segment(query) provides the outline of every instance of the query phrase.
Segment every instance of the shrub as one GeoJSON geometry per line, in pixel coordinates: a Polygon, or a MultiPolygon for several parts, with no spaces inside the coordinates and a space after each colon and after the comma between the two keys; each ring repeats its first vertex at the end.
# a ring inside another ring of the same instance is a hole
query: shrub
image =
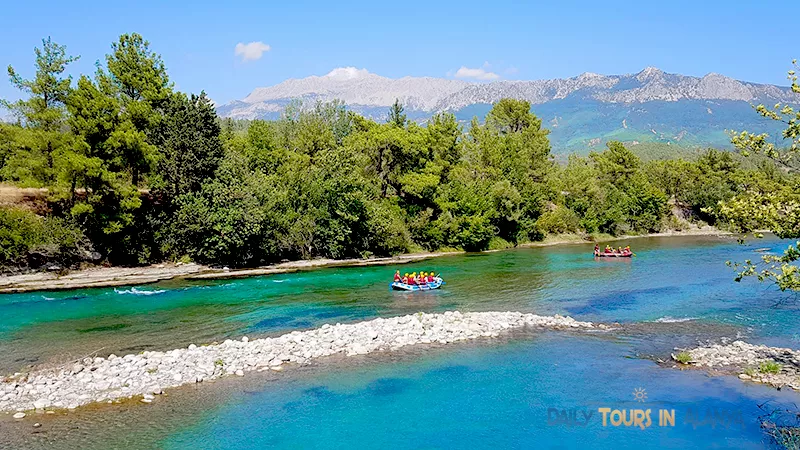
{"type": "Polygon", "coordinates": [[[469,216],[460,218],[458,231],[455,237],[455,243],[467,252],[487,250],[490,241],[495,234],[495,230],[488,219],[482,216],[477,215],[475,216],[469,216]]]}
{"type": "Polygon", "coordinates": [[[548,234],[557,234],[574,233],[578,231],[580,226],[580,218],[571,210],[563,206],[557,206],[554,210],[546,212],[540,216],[536,222],[537,228],[541,231],[548,234]]]}
{"type": "Polygon", "coordinates": [[[692,361],[692,357],[690,353],[685,351],[683,351],[674,356],[675,360],[682,364],[687,364],[692,361]]]}
{"type": "Polygon", "coordinates": [[[504,239],[494,236],[496,237],[491,238],[488,245],[488,250],[500,250],[505,249],[512,248],[514,245],[504,239]]]}
{"type": "Polygon", "coordinates": [[[762,362],[759,366],[759,372],[766,374],[775,374],[779,373],[782,367],[780,364],[770,360],[771,361],[766,361],[762,362]]]}
{"type": "Polygon", "coordinates": [[[37,268],[50,263],[57,263],[63,266],[69,266],[87,257],[91,252],[91,247],[81,231],[75,224],[65,219],[50,217],[41,217],[29,211],[15,208],[0,208],[0,270],[6,270],[10,268],[37,268]]]}

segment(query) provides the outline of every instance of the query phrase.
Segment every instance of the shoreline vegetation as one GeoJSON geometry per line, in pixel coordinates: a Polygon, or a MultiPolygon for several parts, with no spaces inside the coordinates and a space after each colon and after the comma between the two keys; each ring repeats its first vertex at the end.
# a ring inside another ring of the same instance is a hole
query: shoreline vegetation
{"type": "MultiPolygon", "coordinates": [[[[0,124],[0,273],[57,272],[82,266],[145,267],[170,261],[237,268],[268,267],[289,260],[366,260],[427,252],[493,250],[550,241],[566,235],[625,236],[709,226],[734,229],[724,206],[750,191],[779,192],[798,178],[793,172],[780,170],[769,159],[747,160],[732,152],[709,149],[688,158],[665,151],[661,158],[636,153],[637,146],[615,141],[557,161],[544,120],[533,113],[529,101],[500,98],[485,116],[462,125],[452,113],[442,112],[420,121],[409,120],[399,99],[387,112],[386,119],[360,116],[340,101],[309,103],[291,101],[277,121],[220,119],[207,96],[179,92],[170,80],[166,64],[140,34],[120,35],[94,74],[73,79],[65,75],[74,60],[65,47],[46,38],[36,50],[34,78],[24,80],[12,66],[8,70],[11,82],[25,94],[20,101],[0,101],[16,121],[0,124]]],[[[147,281],[148,273],[123,275],[136,282],[147,281]]],[[[746,226],[761,226],[758,220],[748,220],[746,226]]]]}
{"type": "MultiPolygon", "coordinates": [[[[35,272],[12,275],[0,275],[0,294],[110,287],[117,287],[141,285],[176,279],[199,280],[209,280],[252,277],[287,273],[331,267],[355,267],[406,264],[438,257],[463,254],[463,250],[462,251],[426,252],[405,254],[392,257],[361,259],[321,259],[290,261],[263,267],[232,269],[222,269],[194,263],[183,263],[157,264],[140,267],[95,267],[59,273],[49,272],[35,272]]],[[[589,244],[650,237],[724,236],[732,234],[712,227],[687,230],[624,236],[583,236],[574,234],[549,236],[541,242],[520,244],[517,248],[530,248],[563,245],[589,244]]],[[[507,249],[498,249],[493,251],[502,251],[507,249]]]]}
{"type": "Polygon", "coordinates": [[[123,356],[87,357],[57,368],[43,369],[25,374],[19,373],[0,379],[0,411],[14,414],[14,419],[23,419],[28,411],[42,412],[57,409],[71,409],[94,402],[113,402],[126,398],[141,397],[142,402],[149,403],[166,388],[212,380],[225,376],[244,376],[247,372],[271,370],[280,371],[287,363],[302,364],[311,359],[340,354],[351,356],[399,349],[405,346],[436,343],[445,344],[474,339],[496,337],[508,332],[526,327],[559,330],[607,331],[609,326],[578,321],[564,316],[541,316],[516,312],[449,312],[435,314],[421,313],[391,318],[381,318],[349,324],[327,324],[315,329],[291,332],[274,338],[230,340],[199,346],[192,344],[185,348],[163,352],[151,351],[123,356]]]}

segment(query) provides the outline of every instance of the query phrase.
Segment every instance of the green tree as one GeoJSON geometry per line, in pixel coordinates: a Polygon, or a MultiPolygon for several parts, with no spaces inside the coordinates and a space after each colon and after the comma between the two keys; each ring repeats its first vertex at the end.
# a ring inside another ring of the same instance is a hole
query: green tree
{"type": "MultiPolygon", "coordinates": [[[[769,229],[781,238],[794,239],[800,238],[800,186],[796,178],[789,183],[781,185],[778,189],[766,191],[756,186],[750,186],[742,193],[722,205],[721,214],[742,230],[749,232],[760,226],[769,229]]],[[[786,127],[783,131],[781,145],[775,145],[767,134],[756,134],[745,131],[732,135],[732,142],[743,155],[748,156],[752,154],[764,155],[785,168],[791,168],[793,162],[800,150],[800,111],[787,104],[778,104],[771,108],[759,104],[755,110],[764,117],[784,123],[786,127]]],[[[789,246],[782,255],[763,255],[760,262],[747,261],[733,264],[738,273],[736,281],[752,276],[761,281],[774,282],[781,291],[800,291],[800,267],[796,264],[800,257],[798,246],[789,246]]],[[[791,91],[800,95],[800,85],[796,71],[797,61],[793,60],[794,69],[788,72],[788,77],[791,82],[791,91]]]]}
{"type": "Polygon", "coordinates": [[[158,149],[158,155],[154,177],[150,184],[153,189],[170,201],[183,194],[200,190],[202,183],[213,176],[224,153],[222,142],[220,138],[221,130],[214,108],[204,94],[187,96],[181,93],[174,93],[163,107],[165,116],[153,132],[155,144],[158,149]]]}
{"type": "Polygon", "coordinates": [[[396,99],[389,111],[387,123],[391,124],[397,127],[405,127],[407,121],[407,117],[404,112],[404,108],[398,99],[396,99]]]}
{"type": "Polygon", "coordinates": [[[65,46],[60,45],[47,38],[42,41],[42,48],[35,48],[35,75],[33,79],[24,80],[12,66],[7,67],[11,84],[27,94],[28,98],[13,102],[0,99],[0,106],[7,108],[18,118],[20,129],[12,131],[5,125],[7,132],[15,135],[14,143],[15,151],[8,154],[4,159],[2,177],[25,185],[42,186],[52,183],[56,177],[55,168],[55,153],[72,144],[70,136],[62,131],[66,118],[65,103],[71,91],[71,77],[62,76],[68,65],[79,58],[67,55],[65,46]]]}
{"type": "Polygon", "coordinates": [[[12,66],[8,66],[8,74],[11,82],[15,87],[31,96],[26,100],[20,100],[16,102],[10,102],[0,99],[0,105],[9,109],[25,124],[33,128],[39,128],[46,131],[58,131],[63,124],[65,112],[65,103],[71,89],[71,77],[62,75],[69,64],[79,59],[78,57],[67,56],[65,46],[55,43],[49,37],[42,40],[42,48],[35,48],[36,60],[35,59],[36,70],[35,77],[29,80],[23,79],[12,66]]]}

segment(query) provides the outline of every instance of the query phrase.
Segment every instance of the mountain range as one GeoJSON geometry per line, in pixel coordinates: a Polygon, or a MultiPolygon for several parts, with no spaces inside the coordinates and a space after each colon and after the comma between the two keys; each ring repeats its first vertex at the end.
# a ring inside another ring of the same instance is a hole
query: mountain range
{"type": "Polygon", "coordinates": [[[773,134],[779,130],[778,124],[760,117],[752,109],[751,104],[800,103],[800,97],[787,87],[739,81],[716,73],[698,77],[667,73],[651,66],[635,74],[619,75],[582,74],[573,78],[529,81],[496,81],[485,83],[430,77],[407,77],[392,79],[351,67],[333,69],[327,75],[287,80],[273,86],[256,88],[244,99],[219,106],[217,110],[221,116],[239,119],[276,119],[291,100],[316,101],[343,100],[350,109],[378,120],[386,117],[388,107],[397,99],[404,105],[409,118],[421,121],[436,112],[449,111],[465,122],[477,115],[481,119],[494,103],[505,96],[529,101],[534,111],[551,131],[551,141],[555,152],[584,151],[600,145],[609,140],[620,140],[634,144],[642,142],[660,142],[685,146],[729,146],[728,130],[766,131],[773,134]]]}

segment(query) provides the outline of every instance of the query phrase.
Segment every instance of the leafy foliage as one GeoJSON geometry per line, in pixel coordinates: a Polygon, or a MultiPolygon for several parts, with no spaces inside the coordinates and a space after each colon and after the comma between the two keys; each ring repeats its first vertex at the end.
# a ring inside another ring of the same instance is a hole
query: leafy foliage
{"type": "MultiPolygon", "coordinates": [[[[115,43],[94,76],[82,76],[74,83],[61,75],[72,60],[64,47],[47,40],[36,55],[36,77],[24,81],[10,68],[12,82],[30,96],[9,106],[19,118],[17,124],[0,124],[0,181],[47,189],[49,210],[36,214],[5,211],[8,229],[0,248],[4,265],[26,267],[35,253],[74,264],[96,249],[111,264],[142,264],[165,260],[193,260],[214,265],[253,266],[288,259],[324,257],[333,258],[384,256],[421,249],[457,248],[470,251],[507,247],[561,233],[647,233],[668,226],[672,208],[688,208],[694,217],[713,223],[726,211],[719,204],[736,205],[743,193],[757,189],[790,198],[793,190],[775,188],[797,182],[794,178],[768,165],[744,168],[726,153],[711,150],[684,160],[642,159],[620,142],[609,142],[605,150],[571,158],[561,167],[552,159],[549,132],[526,100],[502,99],[489,109],[482,123],[476,116],[465,130],[452,113],[434,114],[423,126],[409,119],[398,99],[388,111],[388,121],[380,123],[357,115],[338,101],[310,104],[293,100],[277,121],[220,121],[206,96],[176,92],[161,58],[139,34],[124,34],[115,43]]],[[[765,211],[743,227],[786,220],[786,210],[765,211]]]]}
{"type": "MultiPolygon", "coordinates": [[[[794,239],[800,238],[800,185],[796,178],[784,181],[773,165],[771,170],[764,170],[760,175],[743,180],[744,188],[742,192],[721,205],[720,213],[740,230],[748,232],[766,228],[783,238],[794,239]]],[[[788,105],[777,104],[772,109],[760,104],[755,108],[759,115],[783,124],[785,128],[782,134],[784,146],[779,146],[772,142],[767,133],[757,134],[745,131],[732,135],[732,142],[745,157],[752,154],[765,156],[786,171],[793,171],[796,157],[800,149],[800,112],[788,105]]],[[[800,269],[797,264],[800,254],[796,246],[789,246],[782,255],[763,255],[760,262],[728,263],[737,270],[737,282],[752,275],[759,280],[774,282],[781,291],[800,291],[800,269]]],[[[800,95],[800,84],[795,70],[789,70],[788,75],[792,91],[800,95]]],[[[792,65],[797,69],[797,60],[792,65]]]]}

